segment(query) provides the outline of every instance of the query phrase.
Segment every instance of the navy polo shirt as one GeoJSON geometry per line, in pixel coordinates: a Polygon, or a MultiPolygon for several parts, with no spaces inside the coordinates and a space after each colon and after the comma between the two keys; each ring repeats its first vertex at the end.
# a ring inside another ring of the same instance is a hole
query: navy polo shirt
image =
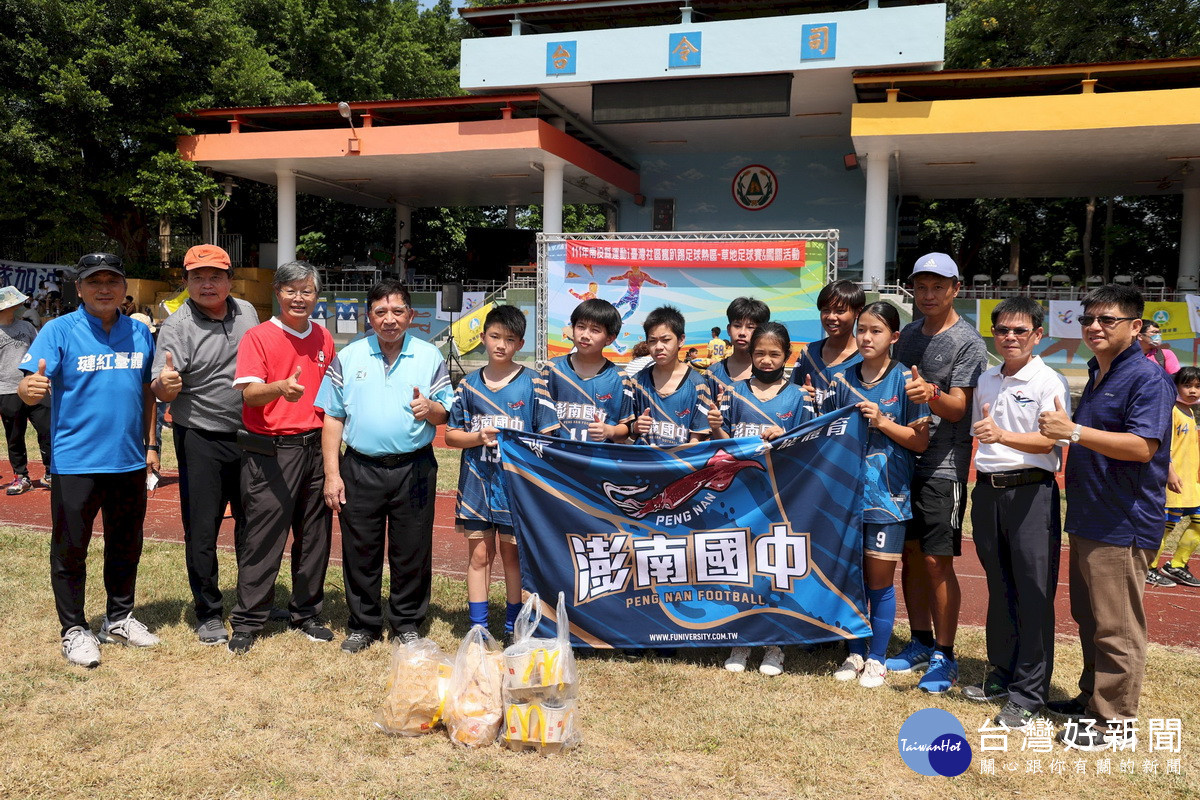
{"type": "Polygon", "coordinates": [[[1111,432],[1127,432],[1158,441],[1159,447],[1148,463],[1112,459],[1076,443],[1070,446],[1065,475],[1067,502],[1065,531],[1086,539],[1118,546],[1157,550],[1163,536],[1163,513],[1171,443],[1171,413],[1177,391],[1163,368],[1145,358],[1136,342],[1115,358],[1108,373],[1098,382],[1098,365],[1095,357],[1089,361],[1089,380],[1073,418],[1083,426],[1111,432]]]}

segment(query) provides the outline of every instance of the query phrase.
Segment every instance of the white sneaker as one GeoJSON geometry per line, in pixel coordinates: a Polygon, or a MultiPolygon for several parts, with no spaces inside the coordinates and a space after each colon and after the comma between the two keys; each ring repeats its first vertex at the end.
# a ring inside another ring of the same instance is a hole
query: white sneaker
{"type": "Polygon", "coordinates": [[[742,672],[745,670],[750,651],[749,647],[734,647],[731,651],[730,655],[723,665],[725,669],[732,672],[742,672]]]}
{"type": "Polygon", "coordinates": [[[782,649],[777,646],[768,646],[759,668],[759,673],[770,676],[779,676],[783,671],[784,655],[782,649]]]}
{"type": "Polygon", "coordinates": [[[842,681],[848,681],[853,680],[861,674],[864,668],[864,659],[859,654],[850,654],[840,667],[833,673],[833,677],[837,680],[842,681]]]}
{"type": "Polygon", "coordinates": [[[882,662],[872,658],[870,658],[865,661],[862,672],[859,678],[859,685],[865,688],[876,688],[884,684],[887,672],[886,668],[882,662]]]}
{"type": "Polygon", "coordinates": [[[87,668],[94,668],[100,664],[100,653],[97,639],[91,630],[78,626],[71,628],[63,635],[61,649],[63,656],[69,663],[87,668]]]}
{"type": "Polygon", "coordinates": [[[100,641],[106,643],[118,643],[130,646],[141,647],[151,647],[161,643],[161,639],[148,631],[147,627],[130,614],[125,619],[115,622],[111,622],[106,615],[99,636],[100,641]]]}

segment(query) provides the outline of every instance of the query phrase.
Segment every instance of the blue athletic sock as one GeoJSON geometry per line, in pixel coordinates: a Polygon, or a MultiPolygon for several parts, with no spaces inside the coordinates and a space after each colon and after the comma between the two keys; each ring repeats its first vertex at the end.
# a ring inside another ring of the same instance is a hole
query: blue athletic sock
{"type": "Polygon", "coordinates": [[[488,601],[479,601],[477,602],[471,601],[468,603],[469,609],[469,620],[471,625],[481,625],[485,627],[488,625],[488,601]]]}
{"type": "Polygon", "coordinates": [[[505,633],[513,633],[515,622],[523,605],[522,603],[506,603],[505,628],[505,633]]]}
{"type": "Polygon", "coordinates": [[[881,589],[868,589],[868,595],[870,607],[870,619],[873,636],[869,657],[882,662],[886,661],[886,653],[894,625],[897,604],[894,586],[889,585],[881,589]]]}

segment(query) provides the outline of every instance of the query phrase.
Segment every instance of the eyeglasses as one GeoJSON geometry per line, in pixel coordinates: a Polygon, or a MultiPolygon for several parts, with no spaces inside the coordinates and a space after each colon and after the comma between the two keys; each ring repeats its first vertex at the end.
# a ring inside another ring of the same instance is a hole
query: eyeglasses
{"type": "Polygon", "coordinates": [[[297,297],[301,297],[305,299],[311,299],[317,297],[317,292],[311,289],[297,290],[289,288],[280,289],[280,295],[287,299],[294,299],[297,297]]]}
{"type": "Polygon", "coordinates": [[[1018,327],[1012,328],[1005,326],[993,326],[992,331],[995,337],[1002,338],[1010,334],[1019,338],[1027,335],[1031,333],[1032,329],[1025,327],[1018,327]]]}
{"type": "Polygon", "coordinates": [[[1110,329],[1116,326],[1118,322],[1139,319],[1141,317],[1117,317],[1106,315],[1099,316],[1084,314],[1077,317],[1081,327],[1088,327],[1094,322],[1098,321],[1103,328],[1110,329]]]}
{"type": "Polygon", "coordinates": [[[94,253],[83,256],[78,263],[78,268],[89,268],[102,265],[119,268],[123,268],[123,263],[121,259],[114,255],[106,253],[94,253]]]}

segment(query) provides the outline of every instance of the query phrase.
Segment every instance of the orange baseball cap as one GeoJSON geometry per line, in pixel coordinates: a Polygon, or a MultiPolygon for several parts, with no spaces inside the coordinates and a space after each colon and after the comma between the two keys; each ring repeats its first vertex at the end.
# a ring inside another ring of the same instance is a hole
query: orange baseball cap
{"type": "Polygon", "coordinates": [[[190,270],[203,267],[212,267],[231,271],[232,267],[229,256],[225,250],[215,245],[209,244],[202,244],[191,247],[184,256],[184,270],[190,270]]]}

